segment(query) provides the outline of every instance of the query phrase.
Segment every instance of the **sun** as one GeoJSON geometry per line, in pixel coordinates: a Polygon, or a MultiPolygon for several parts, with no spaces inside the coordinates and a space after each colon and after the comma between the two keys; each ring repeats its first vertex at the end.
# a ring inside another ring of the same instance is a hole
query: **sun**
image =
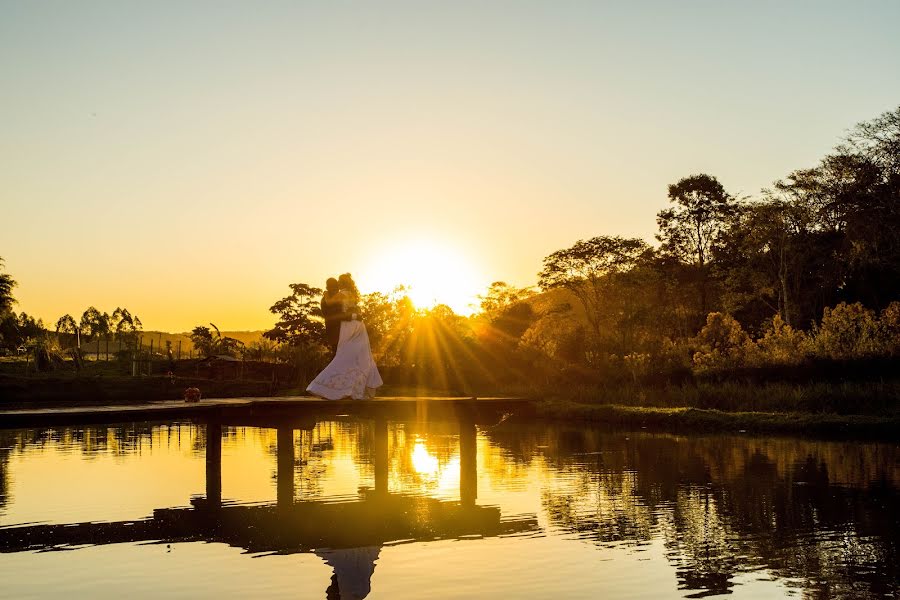
{"type": "Polygon", "coordinates": [[[368,268],[360,273],[358,280],[363,291],[374,291],[389,292],[402,285],[406,287],[406,292],[417,308],[430,308],[438,304],[447,304],[456,314],[469,315],[474,312],[478,295],[484,286],[465,254],[449,245],[430,239],[418,239],[397,243],[374,254],[368,268]]]}

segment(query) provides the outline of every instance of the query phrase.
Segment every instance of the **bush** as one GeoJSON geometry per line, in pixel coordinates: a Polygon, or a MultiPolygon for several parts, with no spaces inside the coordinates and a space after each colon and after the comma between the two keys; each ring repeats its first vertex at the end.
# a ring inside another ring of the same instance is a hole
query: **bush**
{"type": "Polygon", "coordinates": [[[747,347],[746,365],[756,367],[775,365],[798,365],[805,361],[811,352],[810,341],[807,335],[802,331],[794,329],[784,322],[780,315],[776,314],[766,328],[763,336],[747,347]]]}
{"type": "Polygon", "coordinates": [[[882,311],[879,322],[879,326],[882,349],[885,354],[892,356],[900,355],[900,302],[894,301],[882,311]]]}
{"type": "Polygon", "coordinates": [[[715,312],[708,315],[706,324],[698,334],[695,339],[698,348],[693,357],[693,363],[700,372],[732,368],[743,365],[748,348],[752,343],[749,336],[735,319],[727,314],[715,312]]]}
{"type": "Polygon", "coordinates": [[[814,339],[813,346],[816,353],[823,357],[843,360],[878,355],[883,348],[880,339],[879,323],[873,311],[864,307],[861,303],[847,304],[842,302],[833,308],[825,308],[821,324],[814,328],[814,339]]]}

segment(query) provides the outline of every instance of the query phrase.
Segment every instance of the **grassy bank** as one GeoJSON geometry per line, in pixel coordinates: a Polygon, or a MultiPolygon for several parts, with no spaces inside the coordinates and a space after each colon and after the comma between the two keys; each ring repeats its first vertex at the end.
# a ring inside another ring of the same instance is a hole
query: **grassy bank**
{"type": "MultiPolygon", "coordinates": [[[[381,396],[525,396],[533,401],[517,419],[568,421],[681,432],[714,431],[892,438],[900,436],[900,382],[894,380],[797,383],[779,382],[766,383],[728,380],[650,386],[634,384],[552,386],[546,389],[520,388],[472,390],[462,395],[460,391],[417,387],[388,382],[380,391],[381,396]]],[[[186,387],[199,387],[205,398],[304,394],[302,387],[282,384],[274,387],[271,380],[222,380],[193,377],[191,369],[173,379],[165,376],[139,377],[123,376],[113,363],[100,363],[78,372],[61,372],[28,377],[0,374],[0,407],[6,408],[125,403],[181,398],[186,387]]]]}
{"type": "Polygon", "coordinates": [[[586,404],[565,400],[535,400],[532,406],[533,412],[519,418],[601,424],[616,427],[685,433],[700,432],[713,432],[758,433],[889,439],[900,437],[900,415],[841,415],[829,413],[768,412],[728,411],[687,407],[668,408],[627,406],[611,404],[586,404]]]}
{"type": "Polygon", "coordinates": [[[164,376],[136,377],[114,376],[95,377],[51,376],[25,378],[21,377],[0,376],[0,408],[12,408],[62,406],[86,406],[108,404],[123,404],[182,398],[186,387],[199,387],[204,398],[220,398],[271,395],[272,384],[267,381],[222,381],[181,377],[172,380],[164,376]]]}
{"type": "Polygon", "coordinates": [[[632,407],[708,409],[729,412],[779,412],[884,415],[900,414],[900,381],[820,382],[796,383],[781,382],[759,383],[734,381],[689,383],[677,385],[645,386],[625,385],[601,386],[574,386],[548,391],[539,398],[586,404],[606,404],[632,407]]]}

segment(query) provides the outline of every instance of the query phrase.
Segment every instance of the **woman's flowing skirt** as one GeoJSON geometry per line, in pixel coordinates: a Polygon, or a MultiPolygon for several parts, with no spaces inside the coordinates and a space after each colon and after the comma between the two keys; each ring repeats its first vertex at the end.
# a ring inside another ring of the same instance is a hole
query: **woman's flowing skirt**
{"type": "Polygon", "coordinates": [[[307,392],[320,397],[333,400],[348,398],[360,400],[374,397],[375,391],[383,382],[373,358],[365,325],[359,321],[346,321],[341,323],[340,335],[335,357],[307,388],[307,392]]]}

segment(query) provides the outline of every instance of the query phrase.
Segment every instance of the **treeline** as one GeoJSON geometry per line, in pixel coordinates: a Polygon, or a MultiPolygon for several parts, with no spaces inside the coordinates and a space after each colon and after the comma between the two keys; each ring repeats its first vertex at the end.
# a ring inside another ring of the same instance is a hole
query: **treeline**
{"type": "MultiPolygon", "coordinates": [[[[466,318],[441,305],[428,310],[417,309],[401,287],[392,294],[374,293],[363,296],[360,306],[377,360],[388,381],[464,392],[512,384],[534,385],[570,381],[669,381],[744,369],[799,366],[814,361],[847,361],[896,357],[900,352],[900,108],[858,125],[815,167],[792,171],[754,198],[738,198],[710,174],[693,174],[668,186],[668,206],[657,214],[657,246],[640,239],[606,235],[578,241],[545,257],[536,288],[520,289],[498,281],[483,294],[479,313],[466,318]]],[[[299,282],[269,310],[279,319],[263,340],[247,345],[213,327],[197,326],[189,337],[203,355],[227,354],[252,359],[269,358],[294,365],[298,384],[310,380],[328,360],[319,305],[322,289],[299,282]]],[[[135,336],[141,329],[140,320],[119,308],[110,315],[89,307],[78,322],[68,314],[57,321],[56,330],[89,336],[135,336]]],[[[0,272],[0,347],[13,348],[44,328],[40,322],[11,310],[14,280],[0,272]]]]}
{"type": "MultiPolygon", "coordinates": [[[[45,326],[41,319],[37,319],[24,312],[17,313],[12,309],[16,303],[14,292],[17,283],[9,273],[0,272],[0,356],[26,354],[33,358],[38,370],[51,370],[67,359],[72,359],[77,367],[81,366],[83,356],[81,350],[81,342],[97,342],[98,355],[101,339],[108,343],[111,338],[117,341],[121,347],[131,350],[136,349],[143,326],[140,319],[125,308],[117,307],[112,313],[102,312],[93,306],[86,309],[78,321],[70,314],[65,314],[56,321],[54,336],[45,326]]],[[[4,263],[0,257],[0,268],[4,263]]]]}
{"type": "MultiPolygon", "coordinates": [[[[418,311],[404,293],[364,295],[361,306],[379,364],[414,381],[463,389],[484,383],[552,381],[576,372],[597,377],[639,379],[653,374],[672,377],[763,365],[794,365],[813,359],[843,360],[898,355],[900,300],[900,108],[853,128],[843,141],[814,167],[791,172],[754,198],[736,198],[711,174],[688,175],[668,188],[669,206],[657,214],[657,248],[640,239],[603,235],[577,242],[546,257],[538,277],[539,290],[515,288],[498,281],[483,295],[480,313],[470,318],[455,315],[446,305],[418,311]]],[[[292,284],[292,294],[271,307],[280,322],[265,337],[290,348],[301,379],[308,379],[325,361],[318,301],[322,290],[306,284],[292,284]]]]}

